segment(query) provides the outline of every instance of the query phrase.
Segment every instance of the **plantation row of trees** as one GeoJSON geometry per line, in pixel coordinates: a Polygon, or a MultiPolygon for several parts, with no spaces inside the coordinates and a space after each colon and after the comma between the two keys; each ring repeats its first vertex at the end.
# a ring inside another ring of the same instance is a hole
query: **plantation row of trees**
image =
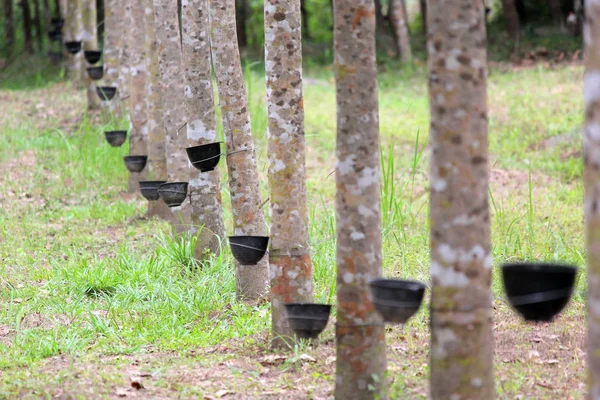
{"type": "MultiPolygon", "coordinates": [[[[508,35],[514,42],[518,41],[524,28],[548,25],[554,25],[573,34],[581,34],[583,19],[583,0],[483,0],[490,24],[496,22],[504,26],[508,35]]],[[[61,2],[66,9],[68,3],[63,0],[4,0],[0,25],[4,27],[3,39],[0,43],[0,55],[9,58],[22,52],[32,53],[50,48],[47,33],[52,29],[50,19],[61,15],[61,2]]],[[[375,4],[377,48],[390,55],[401,58],[404,63],[410,61],[413,53],[411,47],[420,44],[422,40],[410,40],[415,37],[422,38],[426,32],[427,22],[427,5],[425,0],[376,0],[375,4]]],[[[333,36],[333,0],[301,0],[301,15],[302,35],[308,54],[320,59],[330,53],[333,36]]],[[[235,8],[236,16],[236,30],[240,48],[255,52],[264,48],[264,5],[262,1],[254,0],[236,0],[235,8]]],[[[98,25],[101,41],[103,37],[105,0],[93,0],[97,3],[98,15],[98,25]]]]}

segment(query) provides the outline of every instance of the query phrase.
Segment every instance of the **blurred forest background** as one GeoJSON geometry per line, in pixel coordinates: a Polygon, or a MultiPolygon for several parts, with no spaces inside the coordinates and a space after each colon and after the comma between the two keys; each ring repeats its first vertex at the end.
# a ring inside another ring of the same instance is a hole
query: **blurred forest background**
{"type": "MultiPolygon", "coordinates": [[[[581,35],[583,16],[583,0],[486,0],[485,4],[488,35],[489,59],[493,61],[509,61],[516,63],[544,60],[558,60],[580,58],[582,45],[581,35]]],[[[59,0],[3,0],[0,24],[2,31],[0,38],[0,70],[22,55],[47,52],[51,59],[57,59],[60,52],[60,39],[52,36],[52,18],[59,18],[59,0]]],[[[375,0],[378,21],[377,42],[378,63],[385,64],[400,60],[404,63],[421,63],[426,57],[425,49],[426,27],[425,18],[427,6],[425,0],[375,0]],[[410,57],[401,57],[403,31],[408,37],[404,44],[410,43],[410,57]]],[[[332,0],[302,0],[304,63],[320,65],[332,63],[333,36],[332,0]]],[[[248,61],[262,61],[264,38],[263,2],[259,0],[236,0],[238,36],[243,57],[248,61]]],[[[103,0],[97,0],[98,12],[98,28],[101,42],[103,35],[103,0]]]]}

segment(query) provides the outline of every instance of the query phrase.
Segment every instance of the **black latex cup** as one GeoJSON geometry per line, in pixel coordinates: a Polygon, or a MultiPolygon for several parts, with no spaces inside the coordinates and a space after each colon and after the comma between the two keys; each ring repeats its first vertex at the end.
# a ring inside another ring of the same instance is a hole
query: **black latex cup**
{"type": "Polygon", "coordinates": [[[197,146],[186,148],[187,155],[191,163],[194,167],[202,172],[212,171],[218,165],[221,155],[220,142],[213,143],[197,146]]]}
{"type": "Polygon", "coordinates": [[[549,322],[568,304],[572,294],[576,276],[577,268],[573,266],[545,263],[508,263],[502,265],[502,274],[505,289],[510,305],[528,321],[549,322]]]}
{"type": "Polygon", "coordinates": [[[95,81],[103,78],[104,67],[102,65],[100,66],[90,67],[86,68],[89,78],[95,81]]]}
{"type": "Polygon", "coordinates": [[[60,30],[53,30],[48,32],[48,36],[51,41],[61,41],[62,39],[62,34],[60,30]]]}
{"type": "Polygon", "coordinates": [[[244,265],[256,265],[264,256],[267,250],[269,239],[269,237],[263,236],[229,236],[229,242],[232,254],[237,261],[244,265]]]}
{"type": "Polygon", "coordinates": [[[99,98],[104,101],[109,101],[113,99],[116,94],[117,90],[117,87],[103,86],[101,87],[96,87],[96,91],[99,98]]]}
{"type": "Polygon", "coordinates": [[[159,200],[160,197],[158,191],[158,187],[167,181],[140,181],[139,183],[140,191],[144,198],[149,201],[154,201],[159,200]]]}
{"type": "Polygon", "coordinates": [[[132,155],[130,156],[126,156],[123,158],[127,169],[133,173],[138,173],[142,171],[145,167],[147,162],[147,156],[137,155],[132,155]]]}
{"type": "Polygon", "coordinates": [[[181,205],[185,200],[187,196],[188,186],[188,182],[172,182],[170,183],[165,183],[158,186],[158,190],[159,196],[167,206],[172,207],[177,207],[181,205]]]}
{"type": "Polygon", "coordinates": [[[76,54],[80,52],[82,48],[82,42],[80,41],[68,41],[70,42],[65,42],[65,45],[67,49],[70,54],[76,54]]]}
{"type": "Polygon", "coordinates": [[[291,328],[298,338],[315,339],[323,331],[327,324],[331,309],[331,305],[323,304],[301,303],[291,303],[285,305],[287,315],[287,319],[291,328]]]}
{"type": "Polygon", "coordinates": [[[51,18],[51,23],[52,27],[58,30],[62,29],[64,25],[64,19],[60,18],[51,18]]]}
{"type": "Polygon", "coordinates": [[[85,50],[84,52],[84,56],[86,60],[89,64],[94,64],[98,62],[101,58],[102,54],[102,52],[98,50],[85,50]]]}
{"type": "Polygon", "coordinates": [[[377,312],[382,316],[385,322],[403,324],[418,311],[422,302],[426,286],[424,283],[418,281],[387,279],[376,279],[369,282],[373,303],[377,312]]]}
{"type": "Polygon", "coordinates": [[[106,131],[105,134],[106,139],[109,144],[113,147],[120,147],[126,140],[127,135],[127,131],[123,130],[115,130],[113,131],[106,131]]]}

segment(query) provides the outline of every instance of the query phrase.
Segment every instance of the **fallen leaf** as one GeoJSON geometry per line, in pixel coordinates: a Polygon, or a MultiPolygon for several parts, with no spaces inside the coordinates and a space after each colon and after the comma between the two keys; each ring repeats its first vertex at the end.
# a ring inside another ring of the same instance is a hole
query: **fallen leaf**
{"type": "Polygon", "coordinates": [[[220,390],[216,392],[215,395],[220,398],[221,397],[223,397],[229,394],[234,394],[235,392],[227,390],[220,390]]]}
{"type": "Polygon", "coordinates": [[[303,354],[299,356],[300,360],[308,362],[316,362],[316,359],[311,356],[306,354],[303,354]]]}
{"type": "Polygon", "coordinates": [[[127,392],[126,390],[122,388],[120,388],[116,389],[116,392],[115,392],[118,397],[127,397],[127,392]]]}
{"type": "Polygon", "coordinates": [[[262,357],[259,361],[260,364],[264,366],[269,365],[280,364],[278,363],[282,362],[287,359],[287,357],[282,355],[269,355],[262,357]]]}

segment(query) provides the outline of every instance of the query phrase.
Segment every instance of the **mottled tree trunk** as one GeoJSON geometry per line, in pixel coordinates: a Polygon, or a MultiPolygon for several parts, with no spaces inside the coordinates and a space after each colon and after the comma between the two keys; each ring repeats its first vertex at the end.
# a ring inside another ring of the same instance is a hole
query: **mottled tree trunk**
{"type": "MultiPolygon", "coordinates": [[[[161,85],[159,73],[157,41],[156,34],[153,2],[150,1],[146,4],[144,16],[146,58],[145,63],[147,69],[146,92],[146,100],[148,136],[148,151],[147,176],[148,180],[159,180],[168,181],[166,158],[166,152],[165,145],[166,141],[162,110],[162,104],[161,85]]],[[[148,205],[148,216],[155,216],[170,221],[173,214],[163,201],[150,201],[148,205]]]]}
{"type": "Polygon", "coordinates": [[[486,37],[483,2],[468,0],[429,1],[428,15],[429,83],[431,120],[430,131],[430,144],[432,151],[430,170],[430,220],[432,298],[431,307],[431,396],[433,400],[464,399],[490,399],[494,398],[492,315],[490,286],[492,261],[490,245],[490,225],[488,203],[488,153],[486,86],[486,37]]]}
{"type": "Polygon", "coordinates": [[[265,55],[267,95],[269,176],[271,215],[271,239],[269,255],[271,286],[273,345],[280,347],[291,342],[285,339],[294,336],[288,324],[284,305],[288,303],[313,302],[312,270],[308,232],[308,213],[306,187],[304,123],[302,74],[301,19],[300,0],[266,0],[264,8],[265,30],[265,55]]]}
{"type": "MultiPolygon", "coordinates": [[[[65,42],[72,41],[82,41],[84,36],[83,22],[82,17],[82,0],[69,0],[67,3],[67,17],[65,23],[65,42]]],[[[77,88],[82,88],[84,84],[81,73],[83,61],[83,51],[81,51],[73,55],[69,53],[67,59],[67,77],[73,81],[77,88]]]]}
{"type": "MultiPolygon", "coordinates": [[[[266,235],[266,226],[262,209],[260,207],[262,203],[250,120],[249,107],[244,83],[236,32],[235,11],[235,0],[209,0],[211,43],[213,62],[216,75],[227,150],[227,165],[230,179],[229,183],[235,235],[266,235]]],[[[236,277],[237,295],[239,299],[253,300],[266,294],[268,282],[268,261],[265,256],[256,266],[236,265],[236,277]]]]}
{"type": "Polygon", "coordinates": [[[561,0],[549,0],[552,14],[555,24],[559,27],[564,27],[564,19],[561,8],[561,0]]]}
{"type": "MultiPolygon", "coordinates": [[[[96,0],[83,0],[83,14],[84,36],[83,35],[84,43],[84,50],[98,50],[97,19],[96,0]]],[[[86,63],[83,63],[83,67],[84,79],[86,80],[87,90],[87,98],[88,110],[100,109],[100,100],[96,94],[95,83],[87,75],[86,70],[86,63]]]]}
{"type": "Polygon", "coordinates": [[[411,49],[410,36],[406,11],[404,0],[390,0],[390,11],[389,16],[392,27],[393,27],[395,39],[400,57],[403,63],[410,63],[412,60],[412,53],[411,49]]]}
{"type": "Polygon", "coordinates": [[[21,0],[20,5],[22,9],[23,20],[24,38],[24,47],[25,51],[31,54],[34,54],[33,42],[32,23],[31,12],[28,0],[21,0]]]}
{"type": "Polygon", "coordinates": [[[587,341],[588,351],[587,355],[588,371],[588,400],[600,400],[600,0],[585,0],[585,24],[584,28],[585,50],[584,98],[585,110],[585,122],[583,134],[584,159],[585,211],[587,251],[587,318],[588,328],[587,341]]]}
{"type": "MultiPolygon", "coordinates": [[[[186,115],[184,93],[185,89],[182,65],[181,41],[178,18],[177,2],[169,0],[155,0],[155,21],[159,60],[159,66],[162,90],[161,92],[163,104],[162,108],[163,114],[163,120],[166,136],[166,155],[168,179],[171,182],[189,182],[190,175],[188,159],[185,150],[187,146],[186,115]]],[[[173,213],[172,222],[177,234],[189,231],[191,226],[191,207],[190,202],[186,200],[181,206],[171,209],[173,213]]]]}
{"type": "Polygon", "coordinates": [[[515,4],[515,0],[502,0],[504,16],[508,33],[510,37],[514,42],[518,42],[520,35],[519,17],[517,11],[515,4]]]}
{"type": "MultiPolygon", "coordinates": [[[[145,101],[147,85],[147,73],[145,61],[147,56],[145,45],[145,41],[141,40],[145,35],[144,17],[146,0],[130,0],[130,10],[129,15],[130,35],[126,40],[128,44],[129,58],[129,66],[128,70],[129,80],[128,84],[130,97],[127,100],[129,105],[131,126],[129,143],[131,155],[147,155],[148,137],[148,116],[145,101]]],[[[145,169],[139,173],[129,173],[128,186],[128,192],[133,193],[139,191],[139,180],[146,180],[147,170],[145,169]]]]}
{"type": "Polygon", "coordinates": [[[118,0],[106,0],[104,9],[105,21],[105,29],[103,49],[104,67],[105,72],[104,75],[103,84],[107,86],[117,86],[118,92],[111,102],[102,102],[103,112],[106,121],[111,120],[117,120],[121,118],[122,112],[119,99],[121,96],[119,84],[120,64],[123,36],[123,11],[122,3],[118,0]]]}
{"type": "Polygon", "coordinates": [[[386,366],[385,347],[385,332],[382,318],[376,313],[370,298],[368,285],[369,281],[381,275],[382,250],[381,236],[379,131],[378,120],[377,75],[375,56],[375,25],[374,4],[372,0],[334,0],[334,29],[337,100],[336,194],[337,250],[337,316],[336,337],[337,349],[335,399],[378,399],[386,397],[384,375],[386,366]]]}
{"type": "Polygon", "coordinates": [[[13,0],[4,1],[4,31],[7,55],[11,56],[14,52],[15,40],[15,28],[13,10],[13,0]]]}
{"type": "MultiPolygon", "coordinates": [[[[216,142],[216,124],[214,95],[212,83],[210,48],[208,5],[207,0],[182,0],[182,41],[186,80],[185,96],[187,111],[187,132],[188,146],[196,146],[216,142]]],[[[223,222],[219,172],[218,168],[209,172],[201,172],[193,167],[190,171],[190,183],[189,187],[192,210],[192,220],[195,235],[201,229],[201,233],[198,239],[195,253],[197,259],[203,259],[203,252],[207,249],[216,254],[220,249],[220,243],[226,234],[223,222]]]]}
{"type": "MultiPolygon", "coordinates": [[[[33,19],[36,32],[36,41],[38,49],[40,52],[43,50],[44,42],[44,38],[45,34],[42,28],[42,20],[41,9],[40,5],[39,0],[33,0],[34,9],[35,15],[33,19]]],[[[9,0],[4,0],[7,1],[9,0]]]]}
{"type": "Polygon", "coordinates": [[[121,104],[123,114],[129,119],[130,139],[138,133],[133,130],[131,122],[131,116],[132,112],[130,98],[130,87],[129,87],[131,76],[131,58],[132,49],[140,39],[133,36],[134,26],[131,15],[133,4],[136,0],[119,0],[120,8],[120,23],[123,24],[121,32],[123,36],[120,42],[120,50],[118,84],[119,90],[118,95],[122,101],[121,104]]]}

